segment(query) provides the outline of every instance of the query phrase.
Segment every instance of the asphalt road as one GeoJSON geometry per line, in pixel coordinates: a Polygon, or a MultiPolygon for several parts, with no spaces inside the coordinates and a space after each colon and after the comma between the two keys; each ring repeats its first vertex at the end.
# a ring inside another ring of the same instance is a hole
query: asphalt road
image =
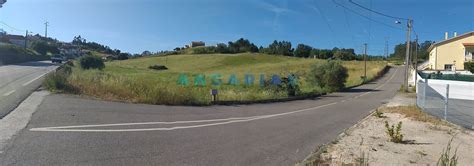
{"type": "Polygon", "coordinates": [[[17,105],[27,97],[36,89],[41,85],[41,78],[47,73],[55,69],[57,66],[49,62],[45,61],[38,62],[30,62],[12,65],[8,65],[0,66],[0,119],[2,118],[15,108],[17,105]]]}
{"type": "Polygon", "coordinates": [[[315,99],[280,103],[248,105],[197,107],[173,106],[139,105],[91,100],[67,95],[48,95],[38,108],[27,127],[23,130],[11,141],[0,155],[0,165],[292,165],[302,160],[319,145],[330,142],[346,129],[365,117],[374,109],[385,103],[394,96],[403,80],[403,69],[392,68],[386,76],[374,82],[355,88],[351,91],[331,94],[315,99]]]}

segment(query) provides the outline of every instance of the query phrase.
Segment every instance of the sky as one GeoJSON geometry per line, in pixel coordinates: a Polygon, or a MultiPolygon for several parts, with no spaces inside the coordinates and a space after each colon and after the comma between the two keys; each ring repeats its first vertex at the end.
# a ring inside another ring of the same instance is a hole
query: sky
{"type": "MultiPolygon", "coordinates": [[[[162,50],[171,50],[176,47],[182,47],[192,41],[205,41],[207,45],[211,45],[245,38],[259,46],[266,46],[275,40],[283,40],[292,42],[294,48],[299,42],[318,48],[355,48],[357,53],[362,53],[364,43],[368,43],[368,53],[372,55],[383,55],[386,41],[388,42],[390,52],[393,52],[393,45],[406,42],[406,21],[387,17],[370,12],[352,3],[348,0],[8,0],[0,10],[0,28],[12,34],[25,34],[27,30],[44,35],[45,27],[44,22],[49,21],[48,36],[62,41],[71,42],[74,36],[80,35],[88,41],[93,41],[131,53],[140,53],[146,50],[154,52],[162,50]],[[396,24],[397,20],[402,24],[396,24]]],[[[455,31],[459,34],[474,31],[474,0],[351,0],[354,2],[376,11],[392,16],[403,18],[412,18],[414,22],[414,29],[421,41],[428,40],[439,41],[444,38],[444,32],[448,32],[451,37],[455,31]]]]}

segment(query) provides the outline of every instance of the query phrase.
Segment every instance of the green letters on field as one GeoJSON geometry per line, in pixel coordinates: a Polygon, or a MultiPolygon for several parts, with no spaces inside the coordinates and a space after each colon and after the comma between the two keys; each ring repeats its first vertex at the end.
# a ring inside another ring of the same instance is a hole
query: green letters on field
{"type": "Polygon", "coordinates": [[[234,74],[232,74],[229,79],[228,84],[231,85],[238,85],[238,81],[236,75],[234,74]]]}
{"type": "Polygon", "coordinates": [[[178,85],[180,85],[187,86],[189,83],[187,76],[188,75],[182,74],[180,74],[178,79],[178,83],[177,81],[178,85]]]}
{"type": "Polygon", "coordinates": [[[206,84],[205,75],[201,74],[199,74],[195,77],[194,82],[194,86],[206,86],[206,84]]]}

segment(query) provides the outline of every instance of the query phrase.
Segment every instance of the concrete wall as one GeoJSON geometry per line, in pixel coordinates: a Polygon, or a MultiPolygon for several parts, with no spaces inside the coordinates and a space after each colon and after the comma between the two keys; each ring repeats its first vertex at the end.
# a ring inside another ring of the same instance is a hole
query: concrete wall
{"type": "MultiPolygon", "coordinates": [[[[459,99],[468,100],[473,100],[473,106],[474,104],[474,82],[457,81],[445,80],[440,80],[428,79],[428,85],[431,87],[444,97],[446,97],[446,87],[448,83],[449,85],[449,98],[459,99]]],[[[422,80],[420,78],[422,77],[418,76],[418,81],[422,80]]]]}
{"type": "Polygon", "coordinates": [[[466,49],[463,44],[464,43],[474,43],[474,36],[469,36],[467,37],[458,39],[451,42],[434,47],[431,51],[429,56],[430,64],[431,69],[438,70],[444,70],[444,65],[447,64],[453,64],[453,61],[457,61],[455,65],[457,70],[464,70],[465,54],[466,49]]]}

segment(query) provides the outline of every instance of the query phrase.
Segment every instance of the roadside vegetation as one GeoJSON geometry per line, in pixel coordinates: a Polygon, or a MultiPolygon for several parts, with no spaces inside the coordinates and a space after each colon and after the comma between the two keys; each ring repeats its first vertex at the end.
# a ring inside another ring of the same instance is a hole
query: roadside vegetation
{"type": "MultiPolygon", "coordinates": [[[[308,96],[338,90],[344,87],[351,87],[362,83],[363,67],[363,62],[357,61],[341,61],[337,62],[315,59],[306,59],[255,53],[243,53],[230,56],[222,54],[183,55],[156,57],[145,57],[121,61],[105,62],[105,66],[102,70],[94,69],[87,70],[81,65],[71,66],[71,73],[67,77],[67,82],[75,93],[103,99],[139,103],[178,105],[207,105],[211,103],[210,89],[219,89],[219,101],[250,101],[288,98],[290,94],[287,87],[260,87],[258,81],[259,74],[263,74],[268,81],[273,74],[280,75],[282,79],[292,73],[297,77],[298,89],[293,91],[295,96],[308,96]],[[324,79],[328,79],[325,84],[332,86],[317,85],[309,79],[314,76],[313,70],[324,70],[328,72],[324,79]],[[193,86],[194,79],[202,73],[205,77],[206,86],[193,86]],[[211,75],[218,74],[222,75],[222,85],[218,86],[212,85],[211,75]],[[255,75],[255,85],[249,86],[244,84],[244,79],[247,74],[255,75]],[[187,86],[178,85],[179,76],[184,74],[191,83],[187,86]],[[229,85],[228,81],[233,74],[237,77],[238,85],[229,85]],[[336,88],[327,82],[338,80],[346,84],[335,84],[336,88]],[[340,75],[340,72],[347,72],[347,77],[340,75]],[[326,70],[326,65],[335,69],[326,70]],[[168,70],[156,70],[166,68],[168,70]],[[317,66],[322,64],[323,68],[317,66]]],[[[368,73],[369,79],[376,77],[386,67],[386,63],[382,61],[368,61],[368,73]]]]}
{"type": "Polygon", "coordinates": [[[30,61],[45,60],[50,58],[46,55],[42,55],[31,49],[25,49],[25,48],[13,45],[0,45],[0,65],[19,63],[30,61]]]}

